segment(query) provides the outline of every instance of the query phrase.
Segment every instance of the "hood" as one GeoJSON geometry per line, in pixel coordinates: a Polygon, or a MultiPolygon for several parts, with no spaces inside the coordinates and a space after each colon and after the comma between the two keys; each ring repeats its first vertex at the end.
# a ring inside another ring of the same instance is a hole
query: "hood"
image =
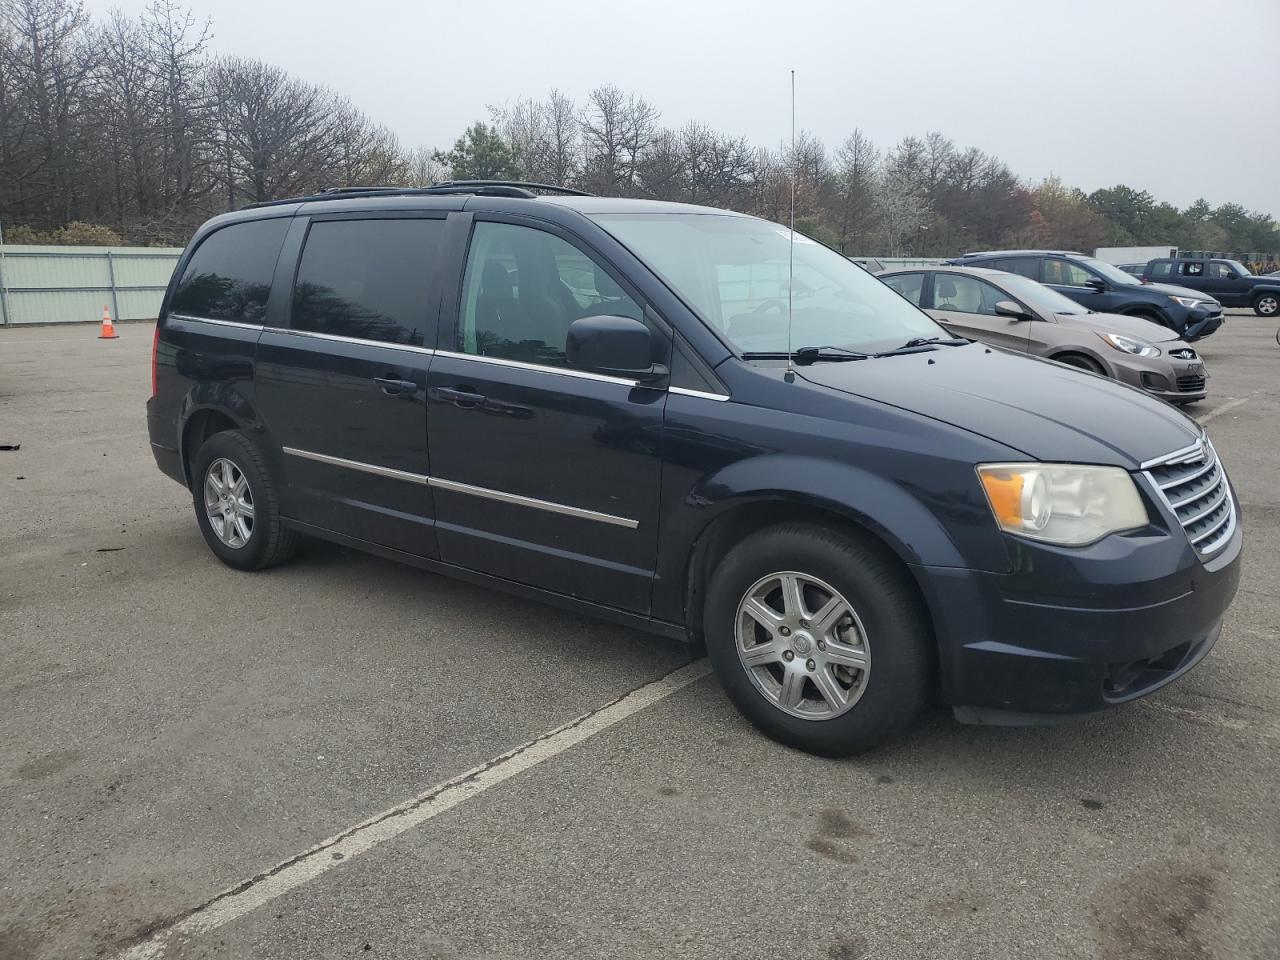
{"type": "Polygon", "coordinates": [[[1162,325],[1140,317],[1103,313],[1055,314],[1061,324],[1076,327],[1086,327],[1099,333],[1114,333],[1139,338],[1151,343],[1165,344],[1181,340],[1178,332],[1162,325]]]}
{"type": "Polygon", "coordinates": [[[1144,289],[1171,296],[1187,297],[1212,303],[1218,302],[1213,297],[1203,291],[1199,291],[1184,287],[1160,283],[1149,283],[1142,285],[1144,289]]]}
{"type": "Polygon", "coordinates": [[[798,368],[799,375],[812,384],[897,407],[958,427],[1016,449],[1037,460],[1103,464],[1135,469],[1143,462],[1186,447],[1202,435],[1198,425],[1170,405],[1107,379],[1052,362],[991,349],[977,343],[959,347],[946,347],[927,352],[851,362],[818,363],[798,368]]]}

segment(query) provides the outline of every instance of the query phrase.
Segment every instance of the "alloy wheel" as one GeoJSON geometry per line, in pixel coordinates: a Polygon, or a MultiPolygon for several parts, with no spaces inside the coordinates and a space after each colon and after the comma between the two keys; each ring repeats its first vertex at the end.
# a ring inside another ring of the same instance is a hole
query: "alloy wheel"
{"type": "Polygon", "coordinates": [[[204,501],[207,518],[215,534],[226,546],[236,549],[244,547],[252,535],[254,519],[254,507],[252,494],[246,476],[235,463],[225,458],[218,458],[210,463],[205,475],[204,488],[204,501]]]}
{"type": "Polygon", "coordinates": [[[866,631],[851,604],[835,589],[818,578],[800,572],[786,571],[767,575],[756,582],[742,597],[735,621],[735,643],[739,658],[758,690],[777,707],[790,715],[809,720],[828,720],[845,713],[854,706],[866,690],[872,661],[866,631]]]}
{"type": "Polygon", "coordinates": [[[1274,316],[1280,309],[1280,299],[1275,296],[1269,295],[1260,298],[1257,302],[1257,307],[1258,313],[1264,316],[1274,316]]]}

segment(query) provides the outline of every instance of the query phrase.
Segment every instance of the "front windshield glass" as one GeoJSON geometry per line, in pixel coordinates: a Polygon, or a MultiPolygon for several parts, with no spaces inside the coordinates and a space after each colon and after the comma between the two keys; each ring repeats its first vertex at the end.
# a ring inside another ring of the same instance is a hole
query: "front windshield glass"
{"type": "Polygon", "coordinates": [[[1057,314],[1083,314],[1089,311],[1075,301],[1038,282],[1019,275],[1010,274],[999,278],[999,284],[1009,293],[1025,304],[1042,313],[1057,314]]]}
{"type": "Polygon", "coordinates": [[[1238,275],[1246,276],[1250,276],[1251,272],[1245,265],[1238,261],[1230,260],[1225,261],[1232,266],[1238,275]]]}
{"type": "Polygon", "coordinates": [[[1081,261],[1112,282],[1123,285],[1141,285],[1141,281],[1135,277],[1110,264],[1096,259],[1087,258],[1081,261]]]}
{"type": "MultiPolygon", "coordinates": [[[[652,214],[599,214],[592,217],[643,261],[706,322],[744,353],[786,353],[787,345],[789,233],[786,227],[758,219],[733,215],[656,213],[652,214]]],[[[793,317],[790,342],[793,349],[811,346],[836,346],[868,352],[896,347],[913,338],[949,337],[947,333],[917,308],[848,259],[797,233],[794,251],[793,317]]]]}

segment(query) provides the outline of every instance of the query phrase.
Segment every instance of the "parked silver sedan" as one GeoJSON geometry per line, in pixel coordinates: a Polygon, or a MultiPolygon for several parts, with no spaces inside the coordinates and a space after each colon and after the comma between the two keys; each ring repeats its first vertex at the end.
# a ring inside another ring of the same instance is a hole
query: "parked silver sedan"
{"type": "Polygon", "coordinates": [[[1006,272],[972,267],[940,266],[880,272],[877,276],[955,334],[1005,349],[1052,359],[1121,381],[1174,403],[1185,404],[1205,399],[1208,373],[1195,350],[1166,327],[1141,318],[1091,312],[1073,300],[1029,278],[1006,272]]]}

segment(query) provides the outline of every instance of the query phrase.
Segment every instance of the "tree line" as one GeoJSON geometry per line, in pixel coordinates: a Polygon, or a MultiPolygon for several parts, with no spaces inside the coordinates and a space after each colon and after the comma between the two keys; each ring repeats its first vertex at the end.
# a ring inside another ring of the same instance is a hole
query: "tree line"
{"type": "Polygon", "coordinates": [[[1052,177],[1029,185],[998,158],[933,132],[881,149],[858,129],[832,148],[807,131],[775,150],[697,122],[670,128],[652,102],[608,83],[591,90],[580,103],[555,89],[544,98],[523,97],[491,107],[446,150],[407,146],[339,94],[259,60],[212,55],[211,24],[172,0],[156,0],[136,18],[117,11],[96,22],[78,0],[0,0],[0,218],[7,242],[182,243],[207,216],[253,203],[347,185],[425,186],[443,179],[520,179],[575,187],[591,193],[673,200],[730,208],[786,221],[794,182],[798,228],[850,255],[947,255],[982,247],[1025,246],[1090,250],[1104,245],[1171,244],[1182,248],[1248,254],[1280,252],[1280,234],[1271,215],[1199,200],[1185,209],[1156,201],[1148,192],[1121,185],[1087,194],[1052,177]]]}

